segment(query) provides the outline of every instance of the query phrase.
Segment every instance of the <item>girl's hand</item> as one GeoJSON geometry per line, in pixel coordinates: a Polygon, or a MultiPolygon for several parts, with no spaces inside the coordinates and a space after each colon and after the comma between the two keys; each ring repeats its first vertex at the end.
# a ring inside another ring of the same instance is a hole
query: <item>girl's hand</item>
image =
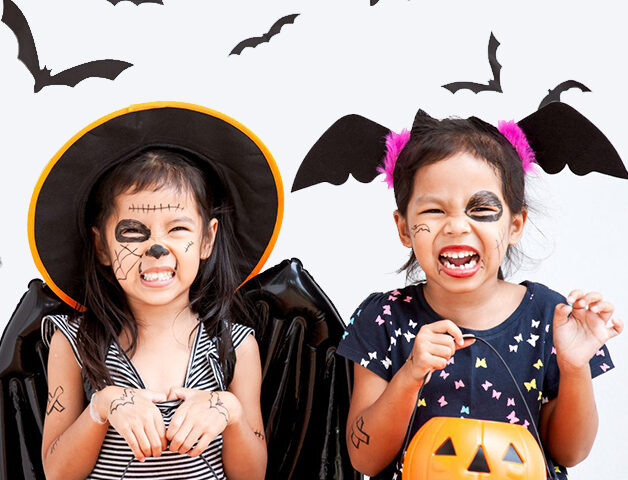
{"type": "Polygon", "coordinates": [[[561,370],[578,369],[584,368],[597,351],[610,339],[620,334],[623,329],[623,322],[618,319],[611,319],[615,307],[609,302],[603,301],[602,295],[596,291],[585,294],[580,290],[572,290],[567,299],[573,306],[558,304],[555,309],[553,320],[554,343],[557,354],[557,361],[561,370]],[[611,325],[606,324],[610,319],[611,325]]]}
{"type": "Polygon", "coordinates": [[[445,368],[449,360],[454,354],[457,349],[471,345],[476,340],[470,339],[464,339],[460,329],[455,323],[450,320],[441,320],[429,324],[423,325],[416,336],[412,351],[406,363],[410,368],[413,377],[418,383],[422,382],[426,374],[434,370],[440,370],[445,368]]]}
{"type": "Polygon", "coordinates": [[[108,420],[111,425],[125,440],[138,460],[143,462],[147,456],[159,457],[167,445],[165,427],[161,413],[154,403],[166,401],[166,394],[143,389],[133,389],[114,386],[109,386],[94,395],[95,407],[101,419],[108,420]]]}
{"type": "Polygon", "coordinates": [[[188,455],[192,457],[201,454],[210,443],[230,425],[239,421],[242,415],[242,407],[236,396],[226,391],[206,391],[184,388],[171,388],[167,400],[184,399],[183,403],[177,408],[165,436],[170,443],[170,451],[188,455]]]}

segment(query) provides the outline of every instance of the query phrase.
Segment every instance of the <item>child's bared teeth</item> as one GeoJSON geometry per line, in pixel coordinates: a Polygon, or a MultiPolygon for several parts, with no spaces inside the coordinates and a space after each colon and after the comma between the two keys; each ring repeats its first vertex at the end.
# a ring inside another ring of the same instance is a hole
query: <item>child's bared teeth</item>
{"type": "Polygon", "coordinates": [[[163,281],[168,280],[173,277],[174,273],[172,272],[152,272],[148,273],[145,273],[141,275],[144,280],[147,281],[163,281]]]}
{"type": "Polygon", "coordinates": [[[476,259],[475,258],[470,261],[470,262],[458,266],[446,260],[444,260],[443,264],[448,268],[461,270],[473,268],[477,263],[476,259]]]}

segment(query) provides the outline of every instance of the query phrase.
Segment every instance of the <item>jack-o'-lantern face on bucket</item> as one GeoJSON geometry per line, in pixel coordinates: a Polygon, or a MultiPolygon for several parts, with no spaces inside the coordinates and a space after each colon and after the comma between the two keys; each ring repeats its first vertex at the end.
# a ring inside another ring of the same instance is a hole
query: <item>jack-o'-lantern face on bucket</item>
{"type": "Polygon", "coordinates": [[[499,422],[443,417],[434,417],[424,424],[411,441],[406,454],[403,467],[403,480],[490,480],[543,480],[547,479],[544,461],[537,442],[527,429],[522,426],[499,422]]]}

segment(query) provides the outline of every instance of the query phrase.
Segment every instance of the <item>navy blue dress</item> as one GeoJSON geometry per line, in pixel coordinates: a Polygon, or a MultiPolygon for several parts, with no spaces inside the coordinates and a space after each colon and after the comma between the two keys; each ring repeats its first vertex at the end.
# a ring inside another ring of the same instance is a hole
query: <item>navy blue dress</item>
{"type": "MultiPolygon", "coordinates": [[[[469,347],[457,351],[443,370],[433,372],[430,380],[425,386],[411,430],[412,435],[428,420],[435,416],[461,417],[508,422],[529,427],[532,420],[538,426],[540,409],[543,404],[556,397],[558,392],[559,374],[553,342],[552,321],[555,304],[567,302],[563,296],[541,284],[523,281],[528,291],[517,309],[502,323],[488,330],[479,331],[461,328],[463,333],[471,333],[488,341],[502,356],[512,371],[534,418],[529,418],[515,385],[497,356],[482,342],[477,341],[469,347]]],[[[427,303],[423,294],[423,284],[418,284],[385,293],[372,293],[358,308],[352,316],[337,353],[363,366],[388,382],[402,366],[411,352],[416,334],[422,326],[443,319],[427,303]]],[[[590,361],[591,375],[595,377],[614,367],[607,348],[603,346],[590,361]]],[[[401,451],[394,461],[373,479],[401,479],[401,451]]],[[[555,466],[560,480],[567,479],[566,468],[555,466]]]]}

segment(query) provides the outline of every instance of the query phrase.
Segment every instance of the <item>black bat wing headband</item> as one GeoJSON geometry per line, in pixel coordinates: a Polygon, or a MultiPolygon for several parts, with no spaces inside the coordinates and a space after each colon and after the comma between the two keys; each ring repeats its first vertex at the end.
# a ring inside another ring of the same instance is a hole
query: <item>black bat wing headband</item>
{"type": "MultiPolygon", "coordinates": [[[[517,122],[500,122],[498,129],[511,143],[522,159],[525,169],[532,160],[549,174],[557,174],[567,165],[572,172],[582,176],[594,171],[619,178],[628,179],[628,172],[613,145],[597,127],[575,109],[564,103],[553,102],[517,122]]],[[[345,182],[350,174],[360,182],[367,183],[390,168],[387,160],[382,167],[382,159],[389,156],[393,161],[409,139],[420,137],[422,124],[427,114],[419,109],[412,132],[404,131],[398,134],[364,117],[357,115],[348,115],[335,122],[320,138],[309,151],[298,170],[292,188],[292,192],[324,182],[340,185],[345,182]]]]}

